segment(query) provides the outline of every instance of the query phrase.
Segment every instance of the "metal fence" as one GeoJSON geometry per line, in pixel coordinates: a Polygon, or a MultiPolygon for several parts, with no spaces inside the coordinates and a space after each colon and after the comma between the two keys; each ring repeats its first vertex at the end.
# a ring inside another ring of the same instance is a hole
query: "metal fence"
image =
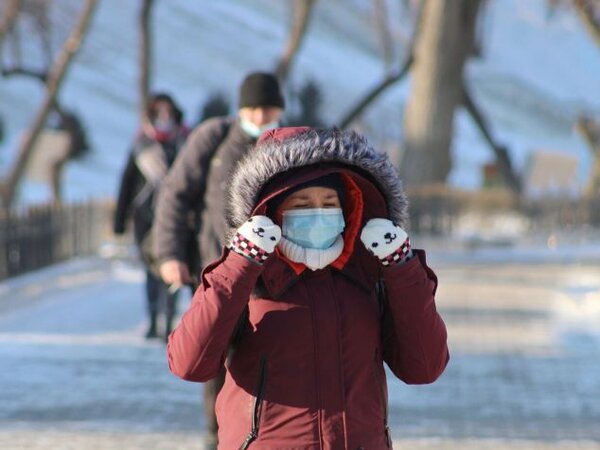
{"type": "Polygon", "coordinates": [[[111,202],[100,200],[94,200],[82,203],[55,205],[50,204],[32,207],[19,211],[8,213],[0,210],[0,280],[74,257],[93,254],[97,251],[102,240],[107,234],[109,220],[113,206],[111,202]]]}
{"type": "MultiPolygon", "coordinates": [[[[77,256],[95,254],[103,241],[110,236],[110,225],[114,203],[106,200],[92,200],[85,203],[37,206],[8,214],[0,210],[0,280],[77,256]]],[[[513,194],[503,191],[465,192],[434,186],[408,192],[411,232],[445,235],[452,233],[462,215],[473,212],[484,215],[506,212],[517,212],[528,221],[531,230],[588,226],[600,229],[600,197],[574,200],[564,199],[549,199],[537,201],[524,201],[513,194]]]]}

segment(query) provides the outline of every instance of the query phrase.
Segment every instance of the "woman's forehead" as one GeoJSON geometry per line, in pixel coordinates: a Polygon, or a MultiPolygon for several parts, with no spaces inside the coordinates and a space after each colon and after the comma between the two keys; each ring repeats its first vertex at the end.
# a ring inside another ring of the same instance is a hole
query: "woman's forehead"
{"type": "Polygon", "coordinates": [[[317,195],[322,196],[337,196],[337,191],[333,188],[321,186],[311,186],[299,190],[291,194],[290,194],[289,198],[304,197],[317,195]]]}

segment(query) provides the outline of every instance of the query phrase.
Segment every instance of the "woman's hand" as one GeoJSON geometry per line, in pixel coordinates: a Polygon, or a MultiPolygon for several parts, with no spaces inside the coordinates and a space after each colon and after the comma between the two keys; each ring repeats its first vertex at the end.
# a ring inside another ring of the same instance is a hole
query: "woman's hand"
{"type": "Polygon", "coordinates": [[[376,218],[368,221],[366,225],[364,226],[360,236],[361,240],[365,246],[371,253],[377,257],[384,266],[388,266],[403,262],[412,256],[410,241],[406,232],[401,228],[388,219],[376,218]]]}
{"type": "Polygon", "coordinates": [[[229,248],[233,251],[242,255],[260,264],[262,264],[273,252],[281,238],[281,228],[266,216],[257,215],[250,218],[238,229],[230,244],[229,248]]]}

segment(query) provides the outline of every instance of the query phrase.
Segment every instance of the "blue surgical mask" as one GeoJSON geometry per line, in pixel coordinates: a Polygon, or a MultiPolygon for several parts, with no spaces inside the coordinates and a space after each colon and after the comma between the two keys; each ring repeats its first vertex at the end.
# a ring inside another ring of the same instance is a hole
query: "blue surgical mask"
{"type": "Polygon", "coordinates": [[[276,121],[265,124],[261,126],[258,126],[251,122],[243,118],[240,118],[240,123],[242,128],[249,136],[253,138],[257,138],[264,132],[279,127],[279,123],[276,121]]]}
{"type": "Polygon", "coordinates": [[[326,249],[333,245],[337,238],[344,230],[345,224],[343,214],[341,208],[312,208],[308,209],[296,209],[288,210],[283,213],[282,230],[282,235],[287,239],[304,248],[322,249],[326,249]]]}

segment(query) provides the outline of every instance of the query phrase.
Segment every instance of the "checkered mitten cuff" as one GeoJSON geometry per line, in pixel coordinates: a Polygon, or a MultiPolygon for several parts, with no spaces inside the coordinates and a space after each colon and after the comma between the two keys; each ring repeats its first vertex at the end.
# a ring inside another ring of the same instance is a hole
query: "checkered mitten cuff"
{"type": "Polygon", "coordinates": [[[238,229],[229,246],[231,250],[244,256],[261,265],[273,252],[281,237],[281,230],[279,226],[275,224],[267,216],[253,216],[238,229]]]}
{"type": "Polygon", "coordinates": [[[383,266],[390,266],[404,261],[408,258],[412,256],[410,241],[406,232],[401,228],[388,219],[377,218],[369,220],[363,229],[360,236],[363,243],[368,250],[379,259],[383,266]]]}

